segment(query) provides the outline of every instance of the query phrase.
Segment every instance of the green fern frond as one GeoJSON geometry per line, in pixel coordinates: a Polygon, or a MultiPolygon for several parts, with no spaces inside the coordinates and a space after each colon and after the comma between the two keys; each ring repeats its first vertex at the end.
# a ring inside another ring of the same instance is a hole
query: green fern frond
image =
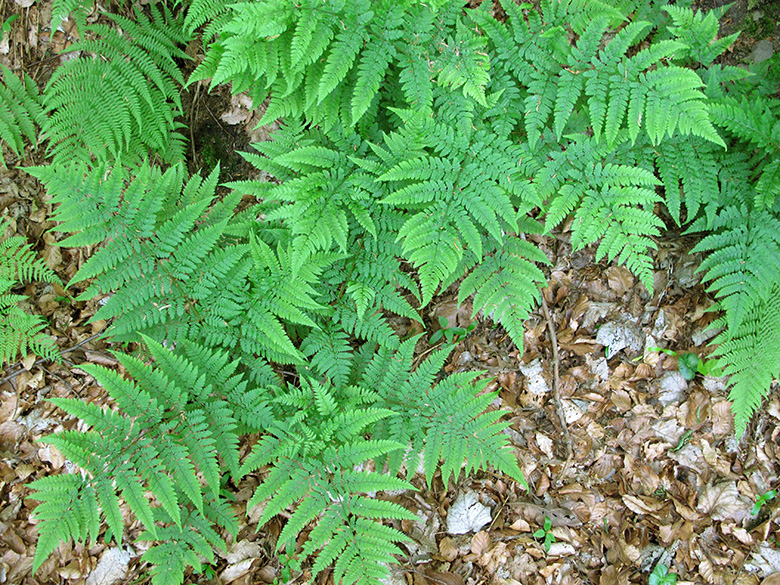
{"type": "MultiPolygon", "coordinates": [[[[229,365],[223,359],[211,358],[210,367],[221,367],[218,373],[199,371],[198,365],[147,338],[146,346],[157,365],[151,366],[131,356],[117,354],[117,358],[134,380],[127,380],[111,370],[91,365],[84,366],[122,410],[122,414],[74,399],[54,398],[54,403],[68,413],[82,419],[92,430],[87,432],[67,431],[46,439],[89,474],[71,476],[78,479],[51,478],[31,484],[37,492],[34,497],[46,503],[37,509],[42,533],[50,535],[42,541],[36,553],[36,568],[61,541],[96,539],[101,515],[105,519],[115,536],[121,543],[123,519],[119,509],[118,493],[144,526],[146,539],[176,541],[178,547],[185,543],[198,554],[211,557],[212,546],[224,547],[224,542],[211,526],[215,523],[231,531],[235,531],[236,523],[219,499],[221,458],[237,471],[237,436],[225,439],[236,427],[229,410],[224,409],[219,395],[223,390],[221,384],[233,378],[237,363],[229,365]],[[64,525],[60,520],[65,512],[79,515],[64,525]],[[88,526],[83,519],[85,506],[90,513],[88,526]]],[[[165,559],[152,552],[146,560],[161,563],[154,571],[156,581],[167,583],[188,565],[200,569],[198,558],[185,550],[177,552],[176,560],[165,559]]],[[[171,543],[153,548],[174,554],[171,543]]],[[[204,355],[191,345],[191,355],[204,355]]]]}
{"type": "Polygon", "coordinates": [[[458,299],[461,304],[474,293],[473,307],[474,317],[480,311],[505,328],[512,340],[520,350],[523,346],[524,324],[540,299],[539,287],[546,281],[544,274],[537,268],[535,261],[548,265],[549,261],[538,248],[519,238],[510,238],[493,256],[484,259],[466,278],[460,285],[458,299]]]}
{"type": "MultiPolygon", "coordinates": [[[[45,118],[43,111],[41,95],[35,83],[26,73],[21,80],[9,70],[6,66],[2,65],[3,81],[0,85],[0,144],[5,143],[18,157],[22,156],[25,146],[25,140],[35,147],[38,143],[37,128],[44,124],[45,118]]],[[[6,168],[5,159],[0,148],[0,165],[6,168]]]]}
{"type": "MultiPolygon", "coordinates": [[[[699,270],[705,272],[705,281],[711,281],[708,290],[714,291],[720,307],[726,312],[725,319],[730,331],[737,331],[754,310],[755,306],[768,303],[775,283],[780,282],[780,222],[775,215],[766,210],[751,210],[745,205],[734,205],[726,208],[718,214],[710,228],[712,233],[699,242],[692,252],[709,251],[710,255],[700,265],[699,270]]],[[[704,224],[700,220],[689,229],[696,232],[704,224]]]]}
{"type": "Polygon", "coordinates": [[[772,383],[780,374],[780,307],[778,300],[780,288],[776,280],[765,301],[752,303],[750,310],[738,327],[734,328],[728,324],[726,317],[712,323],[712,327],[729,326],[726,330],[715,338],[713,343],[717,344],[715,352],[725,366],[723,373],[730,376],[729,384],[731,388],[729,398],[732,402],[732,411],[735,415],[735,430],[738,437],[743,434],[752,416],[760,405],[772,383]]]}
{"type": "Polygon", "coordinates": [[[717,37],[719,28],[717,11],[711,10],[705,14],[701,11],[696,12],[689,8],[671,5],[663,8],[672,18],[673,24],[667,28],[676,38],[686,46],[686,50],[681,51],[679,58],[692,60],[708,67],[715,58],[721,55],[738,38],[739,32],[719,39],[717,37]]]}
{"type": "Polygon", "coordinates": [[[17,304],[27,298],[22,295],[12,294],[11,290],[20,284],[37,280],[57,284],[59,280],[52,270],[45,265],[21,236],[3,237],[9,226],[3,217],[0,221],[0,364],[11,361],[19,355],[25,356],[30,352],[49,360],[60,361],[54,341],[43,333],[46,323],[41,317],[24,312],[17,304]]]}
{"type": "Polygon", "coordinates": [[[101,162],[122,157],[125,162],[131,162],[149,152],[157,152],[171,162],[182,157],[182,137],[175,135],[179,125],[173,118],[182,111],[176,82],[183,82],[174,58],[187,59],[187,55],[175,45],[183,39],[176,31],[182,27],[169,14],[165,19],[153,7],[153,18],[149,19],[136,10],[136,22],[113,14],[112,19],[123,28],[125,37],[112,28],[98,24],[86,26],[83,33],[96,35],[70,46],[68,51],[81,51],[83,55],[58,66],[47,85],[43,101],[48,118],[43,125],[44,133],[50,142],[50,154],[56,163],[71,160],[90,161],[92,157],[101,162]]]}

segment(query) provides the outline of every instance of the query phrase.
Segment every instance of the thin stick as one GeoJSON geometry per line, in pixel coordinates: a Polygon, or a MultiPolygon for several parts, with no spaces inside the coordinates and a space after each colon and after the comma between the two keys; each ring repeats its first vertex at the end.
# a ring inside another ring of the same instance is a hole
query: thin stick
{"type": "Polygon", "coordinates": [[[553,392],[556,410],[564,436],[567,458],[565,463],[558,476],[559,481],[564,477],[573,456],[570,433],[565,418],[562,402],[560,395],[560,381],[559,366],[560,362],[559,358],[557,337],[554,324],[547,304],[543,293],[542,296],[542,306],[547,325],[551,343],[553,355],[553,392]]]}
{"type": "MultiPolygon", "coordinates": [[[[102,333],[98,333],[83,340],[75,345],[60,352],[60,356],[73,351],[90,342],[96,339],[102,335],[102,333]]],[[[24,371],[21,361],[9,366],[9,370],[15,368],[22,368],[15,372],[6,376],[0,380],[0,385],[16,377],[24,371]]],[[[34,362],[33,367],[49,360],[45,358],[41,358],[34,362]]]]}

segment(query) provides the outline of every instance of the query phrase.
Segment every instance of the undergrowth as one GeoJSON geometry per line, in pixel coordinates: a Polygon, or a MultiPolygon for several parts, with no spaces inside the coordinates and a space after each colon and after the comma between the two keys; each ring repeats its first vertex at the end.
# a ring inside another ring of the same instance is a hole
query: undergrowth
{"type": "MultiPolygon", "coordinates": [[[[248,506],[263,505],[260,527],[282,513],[288,517],[276,544],[317,574],[332,567],[336,583],[378,583],[409,538],[386,521],[415,518],[390,495],[408,489],[419,465],[427,483],[489,468],[524,483],[502,419],[479,373],[442,375],[450,343],[414,367],[415,337],[401,339],[391,325],[392,315],[422,322],[422,312],[440,291],[459,282],[459,303],[471,299],[476,317],[493,320],[521,350],[524,324],[539,301],[547,259],[528,236],[568,226],[574,249],[595,245],[596,258],[623,263],[652,291],[655,242],[665,228],[661,213],[702,240],[694,250],[707,254],[701,269],[717,304],[715,352],[729,377],[738,434],[742,434],[778,372],[780,361],[780,155],[776,59],[756,73],[716,62],[737,36],[717,37],[722,10],[705,13],[657,0],[543,0],[539,9],[503,0],[500,21],[487,1],[474,10],[450,0],[321,0],[195,1],[154,4],[131,19],[115,14],[85,27],[76,58],[61,66],[43,91],[3,69],[0,138],[18,155],[28,143],[46,146],[49,164],[23,169],[42,181],[56,205],[63,246],[99,246],[70,282],[87,285],[80,299],[105,299],[95,318],[111,320],[108,338],[141,346],[139,356],[116,355],[124,374],[98,366],[84,366],[118,406],[111,411],[73,399],[56,399],[57,406],[84,421],[84,429],[46,438],[84,471],[34,481],[39,533],[34,570],[64,541],[123,540],[122,502],[142,525],[154,585],[183,583],[189,570],[201,571],[240,523],[229,493],[247,473],[263,477],[248,506]],[[282,128],[243,157],[275,180],[230,182],[227,196],[215,198],[219,168],[187,176],[180,92],[196,80],[248,92],[256,105],[271,98],[262,123],[281,118],[282,128]],[[194,73],[184,82],[182,45],[200,37],[206,46],[194,73]],[[238,450],[248,437],[257,437],[250,454],[238,450]]],[[[83,15],[89,3],[68,1],[56,5],[83,15]]]]}

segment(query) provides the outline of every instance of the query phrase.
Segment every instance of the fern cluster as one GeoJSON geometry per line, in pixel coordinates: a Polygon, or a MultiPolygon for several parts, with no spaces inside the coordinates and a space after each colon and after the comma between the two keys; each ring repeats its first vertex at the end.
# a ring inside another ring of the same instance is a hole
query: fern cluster
{"type": "Polygon", "coordinates": [[[86,422],[89,432],[70,431],[49,439],[85,473],[36,481],[40,534],[35,569],[62,540],[95,541],[104,521],[111,537],[122,539],[121,499],[144,527],[154,584],[181,584],[188,566],[199,572],[238,524],[223,487],[253,472],[264,477],[249,505],[264,504],[260,526],[284,511],[289,516],[276,543],[321,572],[333,565],[336,581],[377,584],[407,537],[381,521],[413,517],[382,493],[411,486],[420,461],[427,483],[490,467],[524,481],[485,383],[477,373],[440,374],[449,353],[444,347],[413,368],[416,337],[405,339],[394,329],[395,317],[422,322],[423,309],[441,292],[457,282],[461,304],[471,298],[474,312],[501,325],[521,349],[524,323],[538,302],[547,258],[530,237],[568,224],[574,249],[595,245],[597,259],[622,262],[651,290],[654,244],[668,220],[704,236],[696,250],[710,253],[702,267],[723,312],[717,350],[730,374],[739,433],[778,372],[778,159],[780,103],[768,83],[750,84],[744,70],[713,64],[734,38],[717,39],[718,12],[705,14],[658,0],[542,0],[539,9],[502,1],[502,22],[491,14],[492,1],[471,10],[452,0],[319,0],[222,3],[197,0],[136,14],[136,21],[112,16],[119,29],[90,24],[80,58],[60,67],[39,100],[44,112],[33,117],[50,141],[52,164],[28,169],[52,195],[65,246],[102,245],[72,279],[87,284],[81,298],[105,298],[95,318],[110,320],[114,340],[140,343],[142,357],[118,356],[127,377],[95,366],[88,370],[113,398],[117,411],[60,398],[56,404],[86,422]],[[271,97],[264,121],[282,118],[282,128],[243,157],[275,180],[236,180],[217,198],[218,167],[203,178],[185,173],[178,127],[181,47],[204,26],[205,56],[187,83],[204,80],[249,92],[256,104],[271,97]],[[250,434],[258,441],[242,461],[237,445],[250,434]]]}
{"type": "Polygon", "coordinates": [[[29,353],[33,353],[47,359],[58,359],[59,355],[52,339],[42,332],[46,325],[44,320],[36,315],[30,314],[19,307],[19,303],[26,300],[26,296],[14,293],[13,289],[23,283],[32,281],[59,282],[58,278],[38,257],[21,236],[2,237],[8,226],[4,217],[0,222],[0,364],[11,361],[19,355],[23,357],[29,353]]]}

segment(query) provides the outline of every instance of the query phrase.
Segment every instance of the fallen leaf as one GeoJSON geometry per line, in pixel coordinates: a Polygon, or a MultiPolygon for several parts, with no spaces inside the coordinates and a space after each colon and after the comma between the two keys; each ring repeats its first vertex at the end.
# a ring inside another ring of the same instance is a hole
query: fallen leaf
{"type": "Polygon", "coordinates": [[[426,566],[422,571],[429,582],[439,585],[465,585],[463,578],[458,574],[450,572],[440,572],[426,566]]]}
{"type": "Polygon", "coordinates": [[[476,531],[491,522],[491,510],[480,502],[477,494],[472,491],[466,491],[459,495],[448,511],[447,516],[447,532],[450,534],[465,534],[469,532],[476,531]]]}
{"type": "Polygon", "coordinates": [[[249,573],[252,568],[252,565],[256,559],[252,558],[248,558],[240,562],[229,566],[220,574],[220,579],[225,583],[230,583],[240,578],[249,573]]]}
{"type": "Polygon", "coordinates": [[[649,498],[642,498],[631,495],[624,495],[622,499],[626,506],[632,511],[638,514],[649,514],[657,512],[663,508],[666,504],[649,498]]]}
{"type": "Polygon", "coordinates": [[[443,537],[439,544],[439,554],[444,561],[450,562],[454,560],[459,555],[459,550],[453,539],[449,537],[443,537]]]}
{"type": "Polygon", "coordinates": [[[706,486],[699,498],[696,508],[699,512],[709,515],[714,521],[720,521],[728,518],[741,522],[748,514],[750,506],[748,500],[740,495],[734,481],[728,481],[713,485],[706,486]]]}
{"type": "Polygon", "coordinates": [[[480,530],[471,539],[470,549],[473,554],[481,555],[489,549],[491,542],[490,536],[488,534],[486,530],[480,530]]]}
{"type": "Polygon", "coordinates": [[[113,585],[124,580],[127,576],[129,563],[133,556],[127,551],[119,547],[114,547],[103,552],[96,566],[90,573],[86,580],[86,585],[113,585]]]}
{"type": "Polygon", "coordinates": [[[553,445],[553,440],[542,433],[537,432],[535,438],[537,444],[541,450],[548,458],[552,459],[554,458],[553,445]]]}

